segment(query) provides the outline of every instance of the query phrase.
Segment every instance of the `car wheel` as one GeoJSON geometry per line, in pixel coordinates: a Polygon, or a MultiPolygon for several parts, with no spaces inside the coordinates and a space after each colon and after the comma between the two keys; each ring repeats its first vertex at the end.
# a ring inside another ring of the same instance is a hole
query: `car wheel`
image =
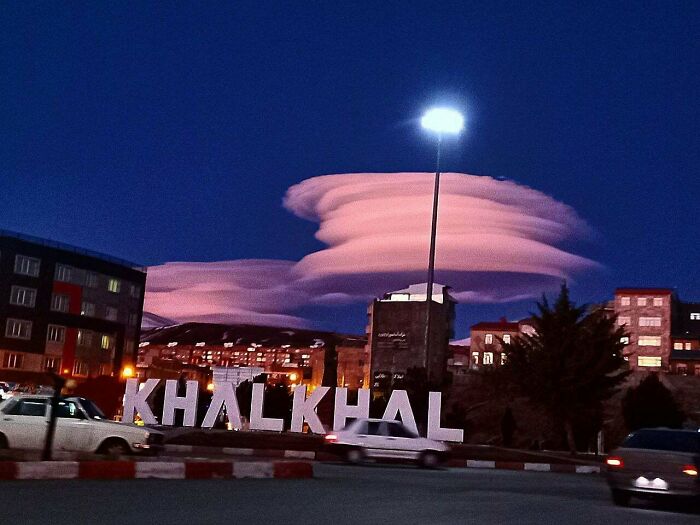
{"type": "Polygon", "coordinates": [[[108,439],[100,446],[97,452],[104,455],[111,456],[119,456],[128,455],[130,452],[130,450],[127,443],[120,439],[108,439]]]}
{"type": "Polygon", "coordinates": [[[438,467],[440,463],[440,459],[437,453],[430,451],[426,451],[421,454],[419,460],[419,464],[424,468],[428,468],[430,469],[438,467]]]}
{"type": "Polygon", "coordinates": [[[347,461],[352,464],[359,464],[363,462],[365,455],[362,449],[356,448],[351,448],[346,451],[345,457],[347,461]]]}
{"type": "Polygon", "coordinates": [[[4,434],[1,434],[0,432],[0,449],[5,449],[9,448],[8,445],[7,439],[4,434]]]}
{"type": "Polygon", "coordinates": [[[631,495],[627,492],[619,489],[611,489],[612,499],[615,505],[625,507],[629,505],[631,499],[631,495]]]}

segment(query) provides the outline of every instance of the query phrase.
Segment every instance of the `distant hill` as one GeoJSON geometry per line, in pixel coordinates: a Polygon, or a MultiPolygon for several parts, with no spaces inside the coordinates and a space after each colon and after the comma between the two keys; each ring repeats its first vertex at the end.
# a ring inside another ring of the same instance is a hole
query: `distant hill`
{"type": "Polygon", "coordinates": [[[173,342],[185,345],[193,345],[197,343],[204,343],[208,345],[220,345],[224,343],[228,343],[249,345],[255,343],[266,347],[288,345],[298,347],[322,347],[333,337],[340,339],[345,344],[355,346],[363,346],[366,338],[360,335],[338,334],[331,332],[303,329],[276,327],[242,324],[230,324],[197,323],[191,322],[147,329],[142,325],[141,342],[147,342],[152,344],[163,345],[173,342]]]}
{"type": "Polygon", "coordinates": [[[170,326],[178,324],[177,322],[167,318],[148,312],[144,311],[142,317],[141,330],[143,331],[161,327],[170,326]]]}

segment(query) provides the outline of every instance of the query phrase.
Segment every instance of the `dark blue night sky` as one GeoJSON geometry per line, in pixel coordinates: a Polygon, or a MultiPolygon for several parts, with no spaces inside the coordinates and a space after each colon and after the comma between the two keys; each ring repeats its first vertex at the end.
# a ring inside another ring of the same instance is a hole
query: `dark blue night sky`
{"type": "MultiPolygon", "coordinates": [[[[446,153],[445,166],[451,171],[504,177],[538,190],[574,208],[596,234],[567,248],[603,264],[607,269],[576,278],[573,298],[586,302],[610,298],[615,286],[675,286],[683,299],[700,301],[699,199],[700,133],[700,2],[488,2],[357,2],[355,6],[332,2],[92,2],[5,2],[0,17],[0,174],[0,227],[62,241],[152,265],[166,262],[263,258],[296,260],[324,246],[313,237],[317,225],[294,216],[280,205],[286,190],[295,183],[322,173],[432,171],[435,147],[416,124],[421,112],[432,103],[452,103],[467,110],[468,132],[446,153]]],[[[366,308],[362,304],[335,308],[305,307],[299,312],[325,327],[361,332],[366,308]]],[[[526,315],[532,302],[460,306],[457,335],[463,338],[469,323],[496,317],[526,315]]]]}

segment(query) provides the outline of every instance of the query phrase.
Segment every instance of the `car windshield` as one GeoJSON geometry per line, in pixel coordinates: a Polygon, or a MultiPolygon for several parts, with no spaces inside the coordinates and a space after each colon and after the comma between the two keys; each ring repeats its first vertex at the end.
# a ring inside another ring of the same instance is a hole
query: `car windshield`
{"type": "Polygon", "coordinates": [[[90,418],[98,420],[107,419],[105,415],[95,403],[88,399],[80,398],[80,403],[90,418]]]}
{"type": "Polygon", "coordinates": [[[700,452],[700,433],[688,432],[679,432],[656,430],[643,430],[631,433],[623,443],[623,448],[647,449],[664,451],[697,453],[700,452]]]}

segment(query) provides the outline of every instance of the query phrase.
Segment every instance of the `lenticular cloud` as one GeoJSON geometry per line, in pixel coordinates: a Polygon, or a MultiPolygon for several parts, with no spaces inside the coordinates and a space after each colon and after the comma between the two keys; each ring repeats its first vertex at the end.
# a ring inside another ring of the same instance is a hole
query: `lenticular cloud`
{"type": "MultiPolygon", "coordinates": [[[[174,319],[208,319],[302,326],[304,321],[290,314],[307,304],[336,304],[363,301],[426,279],[434,175],[425,173],[364,173],[313,177],[289,188],[283,205],[296,216],[320,223],[316,237],[328,247],[305,256],[301,261],[230,261],[214,263],[170,263],[149,269],[146,309],[174,319]]],[[[536,190],[512,182],[448,172],[441,179],[435,280],[451,286],[458,300],[466,302],[503,302],[536,296],[575,274],[597,267],[597,263],[556,247],[561,241],[586,235],[589,229],[573,209],[536,190]]]]}

